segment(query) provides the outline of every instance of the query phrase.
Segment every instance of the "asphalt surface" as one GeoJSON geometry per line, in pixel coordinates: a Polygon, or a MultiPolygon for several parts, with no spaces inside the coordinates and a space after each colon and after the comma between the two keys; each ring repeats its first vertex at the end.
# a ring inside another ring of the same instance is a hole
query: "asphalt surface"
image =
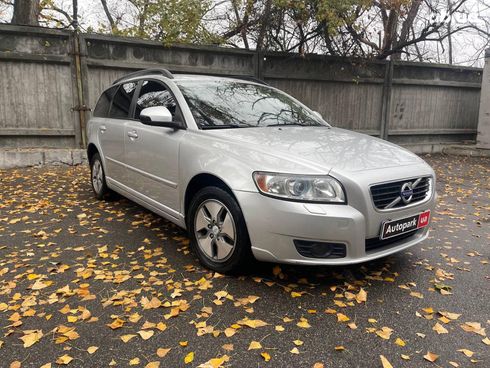
{"type": "Polygon", "coordinates": [[[120,197],[107,201],[98,201],[92,196],[87,167],[54,167],[0,171],[0,367],[34,367],[65,362],[70,367],[145,366],[150,363],[164,367],[197,366],[215,358],[210,364],[237,367],[314,367],[374,367],[382,367],[381,354],[394,367],[490,367],[490,359],[490,313],[490,159],[438,155],[424,157],[438,173],[437,190],[440,196],[429,239],[408,251],[370,263],[351,267],[300,267],[265,264],[251,265],[250,273],[237,277],[217,275],[201,267],[189,249],[185,232],[134,203],[120,197]],[[425,359],[427,351],[440,356],[432,363],[425,359]],[[249,349],[252,341],[261,343],[258,349],[249,349]]]}

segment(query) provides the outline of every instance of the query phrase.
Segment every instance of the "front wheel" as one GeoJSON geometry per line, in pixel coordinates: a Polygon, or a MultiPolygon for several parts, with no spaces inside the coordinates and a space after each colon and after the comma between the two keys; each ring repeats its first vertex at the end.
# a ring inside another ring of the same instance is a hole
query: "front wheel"
{"type": "Polygon", "coordinates": [[[95,153],[90,162],[91,174],[91,182],[93,191],[97,199],[101,200],[108,195],[109,191],[106,181],[105,177],[105,173],[102,165],[102,161],[99,154],[95,153]]]}
{"type": "Polygon", "coordinates": [[[208,268],[221,273],[235,273],[241,270],[246,263],[253,259],[248,233],[242,212],[236,201],[228,192],[216,187],[208,187],[199,191],[194,197],[191,202],[188,214],[188,228],[192,246],[201,263],[208,268]]]}

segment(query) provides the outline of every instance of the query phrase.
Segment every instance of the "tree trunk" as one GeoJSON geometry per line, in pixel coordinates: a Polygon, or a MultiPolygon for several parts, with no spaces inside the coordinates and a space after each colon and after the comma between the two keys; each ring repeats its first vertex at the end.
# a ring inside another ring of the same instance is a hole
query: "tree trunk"
{"type": "Polygon", "coordinates": [[[14,5],[14,9],[13,16],[11,22],[13,24],[39,26],[40,1],[41,0],[15,0],[14,5]]]}
{"type": "Polygon", "coordinates": [[[264,11],[260,21],[261,22],[259,30],[259,32],[257,40],[256,50],[259,51],[265,46],[264,43],[265,34],[266,34],[268,28],[270,27],[269,22],[271,13],[272,1],[273,0],[267,0],[264,7],[264,11]]]}

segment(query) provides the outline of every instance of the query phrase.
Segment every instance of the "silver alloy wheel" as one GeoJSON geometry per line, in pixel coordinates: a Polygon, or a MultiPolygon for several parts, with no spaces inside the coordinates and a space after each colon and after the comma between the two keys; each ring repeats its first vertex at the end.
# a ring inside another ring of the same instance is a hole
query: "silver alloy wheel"
{"type": "Polygon", "coordinates": [[[236,231],[235,222],[232,215],[227,207],[220,201],[213,199],[209,199],[201,203],[196,212],[194,220],[194,231],[198,245],[202,252],[211,260],[215,262],[224,262],[232,255],[236,242],[236,231]]]}
{"type": "Polygon", "coordinates": [[[92,167],[92,182],[94,189],[97,194],[100,193],[101,190],[103,186],[103,172],[101,164],[99,160],[95,160],[92,167]]]}

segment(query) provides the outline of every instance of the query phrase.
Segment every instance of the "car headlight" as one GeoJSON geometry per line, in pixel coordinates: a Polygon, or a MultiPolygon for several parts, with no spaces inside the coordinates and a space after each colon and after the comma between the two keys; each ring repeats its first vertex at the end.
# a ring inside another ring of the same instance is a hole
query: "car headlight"
{"type": "Polygon", "coordinates": [[[337,203],[346,203],[346,199],[344,191],[339,181],[330,176],[309,176],[259,172],[254,172],[253,177],[258,189],[262,194],[283,199],[310,202],[337,203]]]}

